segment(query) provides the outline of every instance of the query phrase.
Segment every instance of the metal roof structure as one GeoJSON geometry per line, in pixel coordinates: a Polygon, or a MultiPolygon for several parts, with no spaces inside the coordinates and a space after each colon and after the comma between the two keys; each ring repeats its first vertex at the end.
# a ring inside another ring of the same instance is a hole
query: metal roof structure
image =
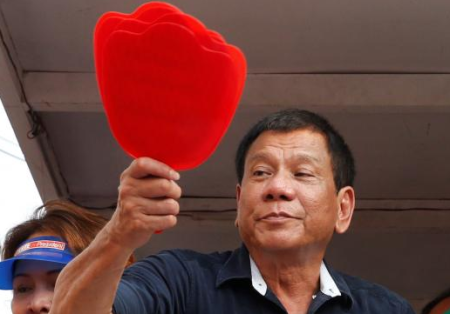
{"type": "MultiPolygon", "coordinates": [[[[204,22],[208,27],[223,34],[227,41],[241,48],[247,56],[249,72],[240,106],[230,129],[212,158],[197,169],[183,173],[180,183],[185,193],[181,201],[182,211],[178,227],[159,236],[151,244],[139,250],[138,256],[173,247],[186,247],[204,251],[230,249],[240,244],[233,223],[235,212],[235,179],[233,161],[238,141],[253,122],[266,114],[283,108],[298,107],[322,113],[343,133],[354,153],[357,163],[357,212],[350,232],[333,240],[327,258],[336,268],[386,285],[409,299],[417,310],[437,293],[450,285],[450,162],[450,2],[441,0],[417,1],[364,1],[352,0],[330,1],[261,1],[178,0],[170,2],[204,22]]],[[[117,196],[118,177],[132,160],[120,149],[109,131],[95,79],[92,40],[94,27],[98,18],[107,11],[132,12],[143,1],[96,0],[58,1],[0,0],[0,95],[43,200],[64,197],[90,208],[106,208],[101,212],[110,215],[117,196]]]]}

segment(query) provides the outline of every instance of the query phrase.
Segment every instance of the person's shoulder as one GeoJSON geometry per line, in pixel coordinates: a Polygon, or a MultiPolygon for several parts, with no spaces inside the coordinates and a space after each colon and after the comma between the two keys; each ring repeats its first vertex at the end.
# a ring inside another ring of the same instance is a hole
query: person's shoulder
{"type": "Polygon", "coordinates": [[[131,265],[124,273],[125,277],[129,275],[133,276],[139,273],[154,273],[170,275],[184,273],[194,275],[203,270],[208,270],[214,273],[218,272],[232,254],[232,251],[222,252],[216,252],[207,254],[191,250],[183,249],[173,249],[162,251],[156,254],[150,255],[131,265]]]}
{"type": "Polygon", "coordinates": [[[187,249],[173,249],[169,250],[164,250],[157,254],[148,256],[146,260],[158,259],[167,262],[171,263],[194,264],[201,266],[223,265],[229,259],[233,252],[233,251],[216,252],[208,253],[204,253],[187,249]]]}
{"type": "Polygon", "coordinates": [[[382,297],[386,297],[391,296],[395,299],[403,299],[399,295],[385,287],[379,284],[372,282],[366,280],[358,277],[338,272],[340,276],[344,279],[351,291],[353,293],[361,291],[368,292],[372,294],[381,296],[382,297]]]}
{"type": "Polygon", "coordinates": [[[385,307],[386,310],[391,309],[393,313],[413,313],[410,305],[408,301],[400,295],[381,285],[353,276],[341,273],[342,272],[336,272],[345,282],[349,289],[354,302],[359,303],[371,304],[376,307],[385,307]]]}

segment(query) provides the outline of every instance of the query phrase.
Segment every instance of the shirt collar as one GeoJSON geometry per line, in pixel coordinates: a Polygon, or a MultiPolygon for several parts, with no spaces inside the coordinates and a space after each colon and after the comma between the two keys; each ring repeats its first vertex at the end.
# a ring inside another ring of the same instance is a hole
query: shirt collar
{"type": "Polygon", "coordinates": [[[326,261],[324,261],[323,264],[328,270],[328,272],[330,276],[334,281],[341,294],[345,299],[347,301],[347,305],[349,308],[353,304],[354,300],[353,296],[349,287],[343,276],[338,272],[331,267],[330,267],[326,261]]]}
{"type": "MultiPolygon", "coordinates": [[[[253,287],[261,294],[267,292],[267,286],[254,262],[252,262],[248,251],[243,243],[240,248],[236,249],[225,263],[223,267],[219,270],[216,281],[216,287],[218,287],[230,280],[241,279],[246,279],[252,282],[253,287]],[[254,264],[254,267],[250,265],[254,264]]],[[[330,267],[326,262],[322,262],[320,271],[321,285],[320,289],[322,293],[331,297],[336,297],[340,296],[345,298],[349,307],[353,302],[353,297],[347,284],[342,275],[330,267]]]]}
{"type": "MultiPolygon", "coordinates": [[[[332,277],[331,276],[324,262],[322,262],[320,269],[320,291],[324,294],[329,296],[332,298],[339,296],[341,296],[341,293],[332,277]]],[[[267,291],[267,285],[260,272],[254,260],[249,256],[251,272],[252,284],[255,290],[259,292],[261,295],[265,295],[267,291]]]]}
{"type": "Polygon", "coordinates": [[[256,264],[252,258],[253,257],[249,256],[250,261],[251,275],[253,288],[257,291],[262,295],[264,296],[266,294],[267,290],[267,285],[260,272],[256,264]]]}
{"type": "Polygon", "coordinates": [[[243,243],[241,247],[233,251],[231,255],[219,271],[216,280],[216,287],[218,287],[230,280],[239,279],[247,279],[251,280],[251,273],[250,266],[249,253],[247,249],[243,243]]]}
{"type": "Polygon", "coordinates": [[[322,261],[320,269],[320,291],[324,294],[329,296],[333,298],[339,296],[341,296],[341,293],[335,282],[331,276],[324,262],[322,261]]]}

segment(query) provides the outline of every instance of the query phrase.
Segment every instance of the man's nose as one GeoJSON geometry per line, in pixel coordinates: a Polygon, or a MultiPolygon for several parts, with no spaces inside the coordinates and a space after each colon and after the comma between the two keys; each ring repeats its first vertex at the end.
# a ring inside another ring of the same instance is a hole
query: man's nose
{"type": "Polygon", "coordinates": [[[38,290],[34,293],[32,298],[30,301],[29,308],[30,312],[34,314],[34,313],[38,314],[49,313],[52,301],[53,295],[53,291],[52,291],[45,289],[41,289],[43,290],[38,290]]]}
{"type": "Polygon", "coordinates": [[[266,188],[264,192],[264,200],[269,201],[275,200],[276,201],[284,200],[285,201],[290,201],[294,199],[295,193],[291,176],[289,173],[279,172],[270,178],[267,182],[266,188]]]}

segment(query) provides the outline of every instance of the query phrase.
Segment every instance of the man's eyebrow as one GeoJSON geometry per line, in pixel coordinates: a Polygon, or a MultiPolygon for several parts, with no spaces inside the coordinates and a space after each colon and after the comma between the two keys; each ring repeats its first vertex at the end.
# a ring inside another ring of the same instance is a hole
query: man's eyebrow
{"type": "Polygon", "coordinates": [[[268,154],[264,152],[259,152],[253,155],[254,156],[249,157],[248,162],[248,163],[260,160],[265,161],[267,161],[273,158],[268,154]]]}
{"type": "MultiPolygon", "coordinates": [[[[299,153],[294,155],[293,159],[300,162],[318,164],[321,160],[317,157],[309,154],[303,153],[299,153]]],[[[273,158],[271,155],[264,152],[259,152],[254,155],[250,157],[249,156],[248,163],[261,160],[264,161],[268,161],[272,159],[273,158]]]]}
{"type": "Polygon", "coordinates": [[[298,153],[300,154],[296,154],[294,158],[299,161],[302,162],[317,164],[320,163],[321,160],[315,156],[303,153],[298,153]]]}

